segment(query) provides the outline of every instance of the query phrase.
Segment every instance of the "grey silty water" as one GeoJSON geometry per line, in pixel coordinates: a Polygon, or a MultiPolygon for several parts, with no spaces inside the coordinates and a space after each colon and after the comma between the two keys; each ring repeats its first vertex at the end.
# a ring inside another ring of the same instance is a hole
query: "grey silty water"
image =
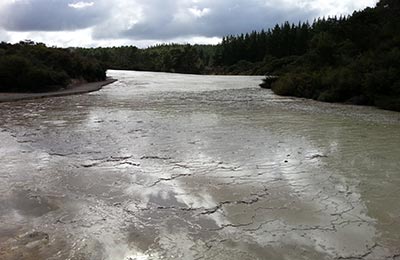
{"type": "Polygon", "coordinates": [[[108,71],[109,75],[120,80],[98,92],[84,95],[0,104],[0,259],[90,259],[121,260],[148,259],[400,259],[400,113],[381,110],[375,108],[323,103],[301,99],[280,97],[258,87],[262,77],[228,76],[202,76],[144,72],[108,71]]]}

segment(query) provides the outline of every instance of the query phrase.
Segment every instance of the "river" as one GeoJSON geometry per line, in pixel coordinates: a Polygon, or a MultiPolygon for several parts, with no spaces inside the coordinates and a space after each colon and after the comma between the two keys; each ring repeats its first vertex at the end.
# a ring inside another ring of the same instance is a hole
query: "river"
{"type": "Polygon", "coordinates": [[[375,108],[323,103],[303,99],[280,97],[258,87],[262,77],[228,76],[202,76],[144,72],[108,71],[108,75],[120,80],[100,91],[89,94],[0,104],[0,259],[144,260],[149,259],[368,259],[400,259],[400,113],[381,110],[375,108]]]}

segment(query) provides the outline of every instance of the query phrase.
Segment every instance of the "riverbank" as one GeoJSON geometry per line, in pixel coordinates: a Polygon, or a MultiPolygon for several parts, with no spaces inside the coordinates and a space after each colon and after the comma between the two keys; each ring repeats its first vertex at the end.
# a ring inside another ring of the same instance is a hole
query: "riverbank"
{"type": "Polygon", "coordinates": [[[24,100],[37,99],[52,97],[66,96],[70,95],[74,95],[88,93],[100,90],[105,86],[113,83],[117,81],[116,79],[108,79],[104,81],[102,81],[89,83],[76,85],[67,89],[64,89],[57,91],[38,93],[0,93],[0,102],[7,102],[24,100]]]}

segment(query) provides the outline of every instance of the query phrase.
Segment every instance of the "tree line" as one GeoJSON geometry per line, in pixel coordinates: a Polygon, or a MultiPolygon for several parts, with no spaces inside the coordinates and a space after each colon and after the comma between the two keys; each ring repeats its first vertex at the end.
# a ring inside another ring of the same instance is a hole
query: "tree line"
{"type": "MultiPolygon", "coordinates": [[[[265,80],[265,85],[271,87],[276,94],[310,98],[322,101],[333,102],[345,102],[364,105],[373,105],[387,109],[400,111],[400,2],[396,0],[380,0],[375,8],[367,8],[362,11],[354,12],[351,16],[344,18],[336,18],[320,19],[314,22],[309,31],[306,51],[300,55],[291,53],[287,56],[280,57],[276,55],[271,58],[266,56],[265,64],[268,70],[279,76],[278,80],[269,78],[265,80]]],[[[292,41],[295,45],[301,42],[292,41]]]]}
{"type": "Polygon", "coordinates": [[[104,80],[106,77],[106,66],[97,60],[88,58],[80,55],[68,49],[54,48],[50,48],[41,43],[35,43],[31,41],[23,41],[17,44],[0,43],[0,92],[40,92],[53,91],[68,86],[73,79],[90,82],[104,80]]]}
{"type": "Polygon", "coordinates": [[[184,73],[199,74],[203,74],[210,70],[211,58],[214,52],[215,46],[180,44],[162,44],[144,49],[140,49],[134,46],[128,46],[104,48],[101,47],[89,49],[85,48],[74,48],[73,50],[87,57],[96,59],[106,64],[109,69],[115,69],[150,71],[184,73]]]}
{"type": "Polygon", "coordinates": [[[225,36],[217,46],[206,45],[181,45],[175,44],[154,46],[144,49],[129,46],[114,48],[76,49],[80,54],[102,61],[110,68],[205,74],[239,74],[280,76],[266,78],[264,86],[269,87],[277,94],[310,98],[330,102],[347,102],[366,105],[373,105],[400,111],[400,0],[380,0],[375,7],[357,11],[348,16],[332,17],[315,19],[312,23],[306,22],[291,24],[287,22],[266,30],[252,32],[244,34],[225,36]]]}

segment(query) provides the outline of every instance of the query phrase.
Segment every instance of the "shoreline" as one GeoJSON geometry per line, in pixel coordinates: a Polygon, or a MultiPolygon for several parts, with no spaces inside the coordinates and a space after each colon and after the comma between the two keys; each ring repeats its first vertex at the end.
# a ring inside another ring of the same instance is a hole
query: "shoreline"
{"type": "Polygon", "coordinates": [[[57,97],[73,95],[83,94],[92,92],[100,90],[105,86],[113,83],[119,80],[116,79],[108,79],[103,81],[87,83],[71,87],[70,89],[65,89],[57,91],[52,92],[32,93],[0,93],[0,103],[7,102],[11,102],[25,100],[39,99],[51,97],[57,97]]]}

